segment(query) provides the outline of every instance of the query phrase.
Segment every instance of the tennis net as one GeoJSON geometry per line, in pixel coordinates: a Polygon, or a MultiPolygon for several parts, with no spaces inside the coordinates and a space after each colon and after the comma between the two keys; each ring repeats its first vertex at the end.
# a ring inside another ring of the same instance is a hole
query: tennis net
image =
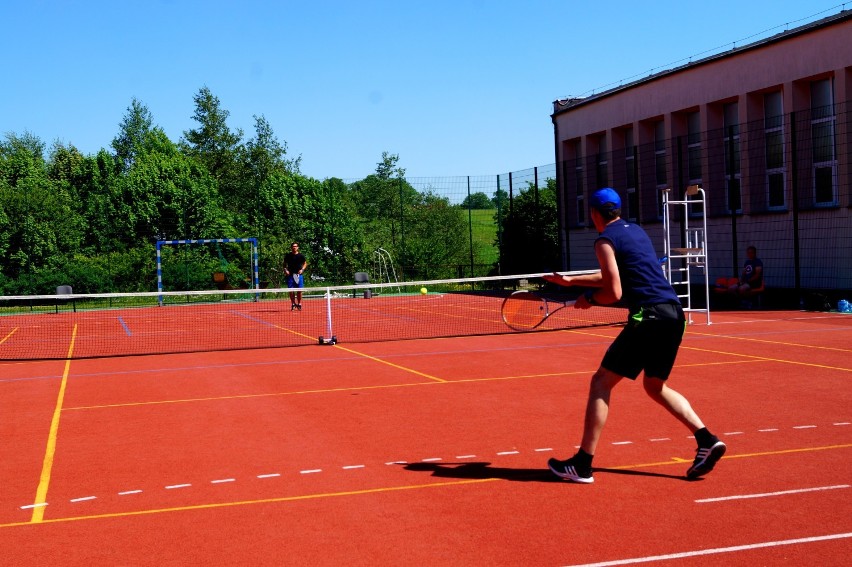
{"type": "MultiPolygon", "coordinates": [[[[561,300],[571,299],[570,290],[545,283],[540,274],[304,288],[301,309],[291,307],[290,289],[212,290],[181,292],[111,293],[96,294],[0,296],[0,360],[29,360],[104,357],[280,347],[510,333],[520,332],[507,326],[500,313],[503,300],[516,290],[528,290],[561,300]]],[[[626,309],[597,307],[588,310],[562,309],[537,327],[536,331],[625,323],[626,309]]]]}

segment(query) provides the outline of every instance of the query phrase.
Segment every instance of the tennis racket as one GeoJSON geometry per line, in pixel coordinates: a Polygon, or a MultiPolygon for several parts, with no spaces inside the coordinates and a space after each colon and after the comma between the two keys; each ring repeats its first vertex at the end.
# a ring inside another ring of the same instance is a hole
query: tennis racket
{"type": "Polygon", "coordinates": [[[295,286],[299,287],[301,280],[299,279],[303,276],[297,273],[291,273],[291,276],[293,280],[295,286]]]}
{"type": "Polygon", "coordinates": [[[541,296],[529,291],[522,290],[514,292],[504,300],[501,309],[501,315],[506,325],[515,330],[526,331],[534,329],[540,326],[552,315],[565,307],[573,306],[577,300],[566,301],[548,300],[541,296]]]}

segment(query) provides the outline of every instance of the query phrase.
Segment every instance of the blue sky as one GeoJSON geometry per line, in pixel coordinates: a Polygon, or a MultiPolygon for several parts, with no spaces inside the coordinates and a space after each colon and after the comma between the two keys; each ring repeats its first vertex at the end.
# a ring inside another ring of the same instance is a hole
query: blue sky
{"type": "Polygon", "coordinates": [[[253,137],[254,115],[264,115],[291,158],[301,156],[301,172],[313,177],[361,178],[373,172],[384,150],[398,155],[408,177],[491,175],[551,164],[554,160],[551,114],[553,100],[594,92],[795,27],[839,12],[843,5],[835,0],[717,0],[703,3],[665,0],[637,1],[442,0],[412,1],[109,0],[0,0],[0,19],[3,23],[3,84],[0,90],[0,135],[33,133],[49,146],[57,140],[90,155],[109,147],[133,98],[142,101],[173,142],[195,126],[193,96],[206,85],[230,114],[228,125],[253,137]]]}

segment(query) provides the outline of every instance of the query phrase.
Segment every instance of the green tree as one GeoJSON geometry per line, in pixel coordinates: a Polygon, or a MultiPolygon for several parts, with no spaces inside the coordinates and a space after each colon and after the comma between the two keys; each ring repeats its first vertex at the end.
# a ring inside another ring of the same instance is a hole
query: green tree
{"type": "Polygon", "coordinates": [[[511,209],[507,206],[500,209],[500,221],[497,225],[502,227],[502,236],[499,243],[501,268],[504,274],[521,274],[557,270],[560,265],[560,251],[558,238],[556,192],[556,184],[554,179],[548,179],[545,187],[537,189],[531,182],[514,196],[511,209]]]}
{"type": "Polygon", "coordinates": [[[492,209],[496,207],[494,201],[487,196],[484,192],[477,192],[466,196],[461,205],[462,208],[467,209],[492,209]]]}
{"type": "Polygon", "coordinates": [[[111,145],[115,152],[116,158],[122,170],[126,171],[133,165],[146,137],[153,127],[153,116],[147,106],[134,97],[119,126],[119,133],[113,140],[111,145]]]}

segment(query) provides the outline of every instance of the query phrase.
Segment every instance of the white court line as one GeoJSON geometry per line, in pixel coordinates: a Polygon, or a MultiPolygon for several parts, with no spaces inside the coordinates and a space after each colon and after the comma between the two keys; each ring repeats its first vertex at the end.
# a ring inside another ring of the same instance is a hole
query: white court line
{"type": "Polygon", "coordinates": [[[37,508],[41,507],[45,507],[49,504],[45,502],[43,503],[39,503],[21,506],[20,507],[21,510],[37,508]]]}
{"type": "Polygon", "coordinates": [[[716,502],[734,500],[758,498],[811,492],[829,490],[850,488],[850,485],[845,484],[839,485],[820,487],[787,490],[768,493],[748,494],[695,500],[696,503],[701,503],[716,502]]]}
{"type": "Polygon", "coordinates": [[[513,451],[508,451],[498,452],[497,455],[500,456],[514,455],[519,454],[519,451],[515,451],[517,450],[513,451]]]}
{"type": "Polygon", "coordinates": [[[300,471],[300,474],[312,474],[321,473],[323,469],[307,469],[309,470],[304,470],[300,471]]]}
{"type": "Polygon", "coordinates": [[[618,442],[613,442],[612,445],[628,445],[634,443],[631,441],[622,441],[618,442]]]}
{"type": "Polygon", "coordinates": [[[86,496],[88,497],[83,497],[72,499],[69,501],[73,503],[79,502],[82,502],[96,499],[96,496],[86,496]]]}
{"type": "Polygon", "coordinates": [[[833,425],[838,426],[845,426],[850,425],[850,422],[836,422],[838,423],[833,423],[833,425]]]}
{"type": "Polygon", "coordinates": [[[236,479],[232,478],[229,478],[225,479],[221,479],[209,481],[213,484],[230,483],[235,482],[236,479]]]}
{"type": "Polygon", "coordinates": [[[365,468],[365,465],[348,465],[341,467],[345,470],[348,470],[365,468]]]}
{"type": "Polygon", "coordinates": [[[549,452],[554,450],[551,448],[538,448],[533,451],[538,452],[549,452]]]}
{"type": "Polygon", "coordinates": [[[126,495],[137,494],[142,493],[142,490],[137,490],[132,490],[120,492],[119,491],[118,495],[126,495]]]}
{"type": "Polygon", "coordinates": [[[281,477],[280,473],[268,473],[270,474],[265,474],[257,475],[257,478],[260,479],[270,478],[281,477]]]}
{"type": "Polygon", "coordinates": [[[455,457],[455,459],[459,460],[464,459],[471,459],[476,458],[476,455],[474,454],[471,454],[467,455],[460,455],[455,457]]]}
{"type": "Polygon", "coordinates": [[[757,431],[762,432],[775,432],[780,430],[777,428],[767,428],[765,429],[760,429],[757,431]]]}
{"type": "Polygon", "coordinates": [[[177,484],[175,485],[170,485],[165,487],[166,490],[178,489],[183,488],[187,488],[193,486],[190,484],[177,484]]]}
{"type": "Polygon", "coordinates": [[[656,442],[667,441],[672,440],[669,438],[653,438],[649,440],[652,442],[656,442]]]}
{"type": "Polygon", "coordinates": [[[814,425],[801,425],[799,426],[794,426],[793,429],[808,429],[815,428],[818,426],[814,425]]]}
{"type": "Polygon", "coordinates": [[[430,462],[441,461],[442,459],[438,457],[435,457],[431,458],[426,458],[422,459],[422,462],[430,462]]]}
{"type": "Polygon", "coordinates": [[[798,544],[848,538],[852,537],[852,532],[837,534],[767,542],[711,549],[644,557],[576,565],[571,567],[606,567],[669,560],[740,551],[744,551],[777,546],[798,544]]]}

